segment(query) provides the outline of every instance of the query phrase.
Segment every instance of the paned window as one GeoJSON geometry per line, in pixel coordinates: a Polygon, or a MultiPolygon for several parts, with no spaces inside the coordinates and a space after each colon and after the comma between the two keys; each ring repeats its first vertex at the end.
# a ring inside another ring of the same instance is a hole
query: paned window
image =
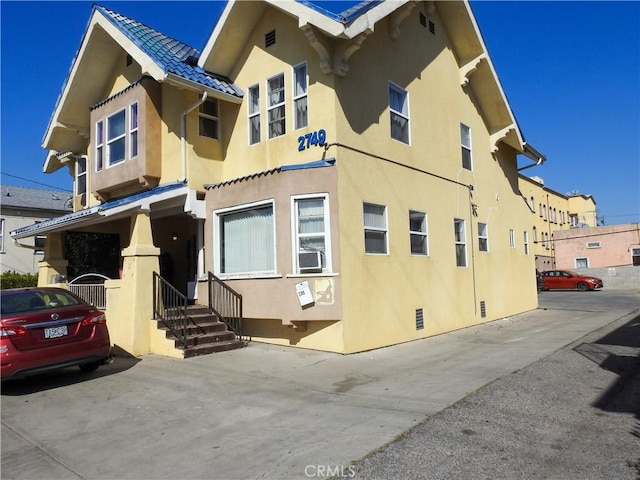
{"type": "Polygon", "coordinates": [[[523,231],[524,235],[523,239],[524,245],[524,252],[527,256],[530,252],[529,245],[529,238],[528,231],[523,231]]]}
{"type": "MultiPolygon", "coordinates": [[[[75,195],[80,196],[86,195],[87,187],[87,174],[86,157],[79,157],[76,162],[76,169],[75,190],[75,195]]],[[[87,202],[85,197],[83,205],[87,202]]]]}
{"type": "Polygon", "coordinates": [[[428,255],[428,243],[427,220],[426,213],[409,210],[409,220],[410,240],[411,254],[416,255],[428,255]]]}
{"type": "Polygon", "coordinates": [[[297,273],[310,273],[330,270],[329,225],[329,217],[327,195],[310,197],[293,198],[293,215],[295,238],[295,265],[297,273]]]}
{"type": "Polygon", "coordinates": [[[582,258],[575,258],[575,268],[588,268],[589,266],[588,258],[584,257],[582,258]]]}
{"type": "Polygon", "coordinates": [[[108,166],[114,165],[124,161],[126,152],[125,147],[126,137],[125,133],[126,129],[126,110],[124,109],[107,118],[107,162],[108,166]]]}
{"type": "Polygon", "coordinates": [[[509,235],[510,247],[515,249],[516,245],[515,231],[512,229],[509,230],[509,231],[509,235]]]}
{"type": "Polygon", "coordinates": [[[217,243],[214,248],[217,254],[215,271],[221,274],[275,274],[275,229],[273,204],[269,202],[265,204],[256,204],[239,209],[214,212],[217,217],[216,227],[218,231],[213,233],[217,243]]]}
{"type": "Polygon", "coordinates": [[[214,99],[215,100],[207,100],[199,106],[199,135],[205,137],[215,139],[219,139],[219,124],[218,105],[218,101],[214,99]]]}
{"type": "Polygon", "coordinates": [[[138,154],[138,103],[132,103],[129,108],[130,112],[129,121],[130,126],[129,133],[130,140],[129,142],[130,154],[130,158],[135,158],[138,154]]]}
{"type": "Polygon", "coordinates": [[[293,93],[295,124],[295,129],[303,128],[308,126],[308,107],[307,92],[308,88],[307,71],[307,64],[303,63],[294,67],[294,78],[293,93]]]}
{"type": "Polygon", "coordinates": [[[260,97],[259,84],[248,88],[248,116],[249,144],[252,145],[261,142],[260,107],[260,97]]]}
{"type": "Polygon", "coordinates": [[[466,242],[466,236],[465,221],[462,219],[454,219],[454,237],[455,241],[456,263],[457,267],[467,267],[466,242]]]}
{"type": "Polygon", "coordinates": [[[96,171],[102,171],[104,164],[104,125],[103,121],[98,121],[96,124],[96,154],[95,159],[96,171]]]}
{"type": "Polygon", "coordinates": [[[391,137],[396,140],[409,144],[409,113],[408,94],[405,90],[390,82],[389,87],[390,119],[391,137]]]}
{"type": "Polygon", "coordinates": [[[1,219],[0,220],[0,253],[4,253],[5,251],[4,245],[5,233],[5,219],[3,218],[1,219]]]}
{"type": "Polygon", "coordinates": [[[373,254],[387,254],[388,250],[387,237],[387,228],[386,207],[382,205],[377,205],[368,203],[364,203],[363,207],[364,223],[365,252],[373,254]]]}
{"type": "Polygon", "coordinates": [[[478,233],[479,251],[484,252],[489,252],[488,243],[488,227],[486,223],[478,223],[478,233]]]}
{"type": "Polygon", "coordinates": [[[268,137],[269,139],[284,135],[285,133],[285,101],[284,74],[280,74],[267,80],[267,95],[268,137]]]}
{"type": "Polygon", "coordinates": [[[472,170],[471,139],[470,127],[460,123],[461,143],[462,167],[468,170],[472,170]]]}

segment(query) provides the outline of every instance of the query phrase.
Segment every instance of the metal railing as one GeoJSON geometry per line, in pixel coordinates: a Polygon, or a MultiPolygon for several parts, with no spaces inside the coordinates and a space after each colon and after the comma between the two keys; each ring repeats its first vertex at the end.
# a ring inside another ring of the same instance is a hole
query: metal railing
{"type": "Polygon", "coordinates": [[[162,321],[178,340],[186,350],[187,346],[187,327],[189,323],[187,312],[188,298],[169,283],[156,272],[153,272],[153,317],[162,321]]]}
{"type": "Polygon", "coordinates": [[[208,271],[208,304],[209,312],[217,316],[219,320],[225,323],[235,334],[238,339],[247,342],[251,338],[243,334],[242,327],[243,312],[242,311],[242,295],[235,291],[212,273],[208,271]]]}
{"type": "Polygon", "coordinates": [[[111,279],[104,275],[96,273],[88,273],[79,276],[68,282],[67,289],[98,309],[104,310],[106,307],[106,292],[103,281],[111,279]],[[94,282],[90,283],[82,283],[79,281],[84,281],[93,278],[97,278],[101,279],[101,283],[94,282]]]}

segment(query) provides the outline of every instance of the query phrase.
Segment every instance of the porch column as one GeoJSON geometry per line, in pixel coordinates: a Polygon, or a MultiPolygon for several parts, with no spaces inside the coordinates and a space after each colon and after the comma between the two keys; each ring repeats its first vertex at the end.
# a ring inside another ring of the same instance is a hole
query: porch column
{"type": "Polygon", "coordinates": [[[138,211],[132,215],[130,243],[122,252],[123,262],[123,270],[121,282],[118,318],[111,321],[117,322],[121,328],[117,328],[117,338],[112,338],[112,342],[135,356],[142,355],[150,352],[150,328],[155,325],[151,321],[153,317],[153,272],[159,272],[159,262],[160,248],[154,247],[150,215],[148,211],[138,211]]]}
{"type": "Polygon", "coordinates": [[[46,286],[50,285],[66,287],[66,279],[68,262],[64,257],[63,244],[63,234],[59,232],[47,234],[45,245],[45,251],[43,260],[38,263],[38,286],[46,286]]]}

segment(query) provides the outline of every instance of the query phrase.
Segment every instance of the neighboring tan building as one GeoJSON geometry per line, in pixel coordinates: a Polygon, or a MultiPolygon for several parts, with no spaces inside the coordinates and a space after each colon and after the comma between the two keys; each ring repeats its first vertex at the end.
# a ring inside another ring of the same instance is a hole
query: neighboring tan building
{"type": "Polygon", "coordinates": [[[66,192],[0,184],[0,272],[13,271],[20,273],[36,274],[38,270],[38,263],[43,260],[44,250],[45,236],[34,236],[15,245],[9,235],[10,231],[68,213],[72,211],[71,194],[66,192]]]}
{"type": "Polygon", "coordinates": [[[12,232],[15,238],[47,234],[47,253],[40,267],[44,279],[65,271],[64,232],[95,231],[120,234],[122,278],[107,281],[107,314],[113,342],[136,356],[150,352],[181,357],[192,347],[176,349],[152,317],[178,328],[169,315],[182,311],[168,302],[177,292],[217,313],[225,321],[242,319],[242,334],[266,342],[346,353],[361,351],[421,338],[517,314],[538,307],[530,219],[518,189],[518,155],[537,165],[545,160],[523,137],[506,99],[467,1],[372,1],[335,16],[309,2],[229,1],[202,53],[97,4],[44,139],[47,173],[68,166],[75,174],[74,214],[12,232]],[[241,300],[241,314],[225,314],[227,306],[241,300]],[[175,289],[158,296],[167,280],[175,289]]]}
{"type": "Polygon", "coordinates": [[[537,176],[529,177],[520,174],[518,179],[519,189],[531,213],[530,217],[532,221],[531,230],[532,250],[535,257],[536,269],[541,271],[559,268],[556,262],[556,253],[554,249],[553,235],[555,231],[597,226],[596,202],[593,196],[576,193],[564,195],[545,186],[543,179],[537,176]]]}

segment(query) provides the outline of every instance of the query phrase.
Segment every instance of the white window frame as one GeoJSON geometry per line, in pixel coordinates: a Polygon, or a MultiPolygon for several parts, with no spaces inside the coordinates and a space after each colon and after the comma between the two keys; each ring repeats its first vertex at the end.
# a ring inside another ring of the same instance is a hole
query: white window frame
{"type": "Polygon", "coordinates": [[[529,232],[525,230],[523,233],[523,239],[524,251],[525,255],[529,255],[530,254],[529,237],[529,232]]]}
{"type": "MultiPolygon", "coordinates": [[[[292,223],[291,227],[293,248],[292,253],[292,271],[299,275],[304,275],[308,273],[300,271],[299,260],[299,253],[303,253],[300,247],[300,238],[307,236],[321,236],[317,231],[312,234],[304,234],[299,232],[299,216],[297,207],[299,202],[307,200],[322,200],[323,204],[323,216],[324,230],[321,235],[324,236],[324,249],[322,273],[328,273],[332,272],[332,262],[331,241],[329,195],[328,193],[315,194],[297,195],[291,197],[291,219],[292,223]]],[[[311,275],[317,274],[318,272],[313,273],[309,273],[311,275]]]]}
{"type": "Polygon", "coordinates": [[[478,222],[478,250],[481,252],[489,252],[489,244],[488,223],[478,222]],[[484,227],[484,233],[482,233],[481,225],[485,226],[484,227]],[[482,247],[484,240],[484,250],[482,247]]]}
{"type": "Polygon", "coordinates": [[[220,105],[218,100],[214,98],[215,99],[208,99],[202,103],[198,107],[198,132],[200,137],[209,138],[209,139],[218,140],[220,139],[220,105]],[[201,125],[201,121],[210,121],[215,123],[215,129],[214,136],[204,134],[201,125]],[[215,115],[207,112],[203,111],[203,107],[208,104],[215,104],[215,115]]]}
{"type": "Polygon", "coordinates": [[[95,172],[102,171],[105,166],[105,154],[106,156],[104,145],[105,126],[105,122],[102,118],[96,122],[95,133],[96,137],[95,142],[96,143],[95,150],[95,172]]]}
{"type": "Polygon", "coordinates": [[[213,259],[214,263],[213,268],[214,273],[221,278],[240,278],[263,277],[272,277],[277,276],[277,249],[276,226],[277,222],[276,215],[275,202],[273,198],[260,201],[219,209],[213,211],[213,259]],[[232,273],[221,272],[221,235],[220,224],[223,216],[238,213],[248,210],[267,207],[271,206],[273,218],[272,230],[273,240],[273,268],[269,270],[252,271],[244,272],[230,272],[232,273]]]}
{"type": "Polygon", "coordinates": [[[465,124],[460,123],[460,132],[461,154],[462,168],[471,171],[473,170],[472,143],[471,128],[465,124]],[[468,167],[465,163],[465,152],[468,152],[468,167]],[[468,138],[468,146],[465,142],[465,136],[464,131],[466,128],[466,135],[468,138]]]}
{"type": "Polygon", "coordinates": [[[247,105],[248,127],[248,141],[249,145],[254,145],[261,142],[261,115],[260,92],[260,84],[255,84],[248,87],[248,94],[247,96],[248,100],[247,105]],[[257,118],[257,139],[252,139],[252,122],[257,118]],[[252,111],[253,104],[257,105],[256,109],[252,111]],[[254,96],[257,96],[257,102],[253,102],[254,96]]]}
{"type": "Polygon", "coordinates": [[[267,115],[266,128],[267,126],[267,139],[269,140],[283,136],[286,134],[286,92],[285,77],[284,73],[280,73],[268,78],[266,81],[266,93],[267,115]],[[271,101],[272,96],[271,83],[274,79],[282,78],[282,101],[272,104],[271,101]],[[271,125],[282,122],[282,133],[272,135],[271,125]],[[279,109],[282,111],[282,116],[273,121],[271,119],[271,112],[279,109]]]}
{"type": "Polygon", "coordinates": [[[420,256],[429,256],[428,217],[426,213],[421,211],[413,210],[409,210],[409,225],[410,247],[410,251],[411,255],[420,256]],[[423,220],[422,224],[423,230],[414,230],[411,222],[412,216],[420,216],[423,220]],[[413,239],[418,238],[423,241],[425,252],[413,252],[413,239]]]}
{"type": "Polygon", "coordinates": [[[468,265],[467,252],[466,229],[466,223],[464,219],[454,218],[454,239],[455,251],[456,263],[457,267],[462,268],[466,268],[468,265]],[[461,259],[458,254],[458,250],[460,246],[463,247],[461,252],[463,257],[461,259]]]}
{"type": "Polygon", "coordinates": [[[309,122],[308,113],[308,70],[306,61],[299,64],[293,67],[292,88],[293,108],[294,130],[295,130],[307,127],[309,122]],[[304,82],[303,91],[297,94],[296,91],[298,85],[297,80],[298,72],[303,70],[304,76],[304,82]],[[298,110],[298,103],[302,103],[304,100],[305,106],[304,120],[299,125],[298,110]]]}
{"type": "Polygon", "coordinates": [[[106,164],[107,168],[126,162],[127,158],[126,138],[127,136],[127,108],[125,107],[107,116],[105,120],[106,133],[105,138],[106,164]],[[124,132],[114,138],[110,138],[109,127],[110,120],[124,112],[124,132]],[[125,143],[123,150],[124,158],[113,163],[111,156],[111,146],[123,139],[125,143]]]}
{"type": "Polygon", "coordinates": [[[139,121],[139,115],[138,102],[134,102],[129,105],[129,116],[128,123],[129,127],[128,131],[129,143],[129,160],[137,157],[139,153],[139,137],[138,133],[139,121]]]}
{"type": "Polygon", "coordinates": [[[0,253],[5,253],[5,244],[5,220],[4,218],[0,218],[0,253]]]}
{"type": "Polygon", "coordinates": [[[631,265],[635,266],[638,264],[634,263],[634,258],[636,257],[640,257],[640,245],[634,245],[630,247],[631,259],[631,265]]]}
{"type": "Polygon", "coordinates": [[[516,238],[514,229],[509,229],[509,238],[510,248],[516,248],[516,238]]]}
{"type": "Polygon", "coordinates": [[[363,202],[363,214],[364,236],[364,250],[366,255],[389,255],[388,222],[388,213],[386,205],[383,205],[370,202],[363,202]],[[366,206],[382,208],[383,210],[383,214],[384,226],[382,227],[366,224],[366,210],[365,212],[366,206]],[[384,252],[371,251],[367,251],[367,233],[379,234],[383,234],[384,238],[384,252]]]}
{"type": "Polygon", "coordinates": [[[595,241],[591,242],[587,242],[586,244],[586,248],[589,249],[597,249],[602,247],[601,241],[595,241]]]}
{"type": "Polygon", "coordinates": [[[587,257],[576,257],[574,260],[575,269],[576,268],[589,268],[589,258],[587,257]],[[580,262],[583,261],[586,263],[586,266],[579,266],[579,262],[580,262]]]}
{"type": "Polygon", "coordinates": [[[391,138],[407,145],[411,145],[411,131],[409,95],[408,91],[393,82],[389,81],[388,84],[390,119],[390,134],[391,138]],[[395,117],[398,117],[406,121],[406,140],[403,138],[396,138],[393,133],[394,131],[393,125],[395,117]],[[406,112],[395,109],[392,106],[391,98],[392,90],[402,95],[403,97],[403,106],[406,107],[406,112]]]}
{"type": "Polygon", "coordinates": [[[86,204],[86,196],[88,189],[87,161],[86,156],[82,156],[77,158],[75,168],[75,195],[80,196],[85,195],[83,205],[84,207],[86,204]],[[81,180],[83,183],[84,189],[80,188],[81,184],[81,180]],[[84,168],[80,168],[83,164],[84,168]]]}

